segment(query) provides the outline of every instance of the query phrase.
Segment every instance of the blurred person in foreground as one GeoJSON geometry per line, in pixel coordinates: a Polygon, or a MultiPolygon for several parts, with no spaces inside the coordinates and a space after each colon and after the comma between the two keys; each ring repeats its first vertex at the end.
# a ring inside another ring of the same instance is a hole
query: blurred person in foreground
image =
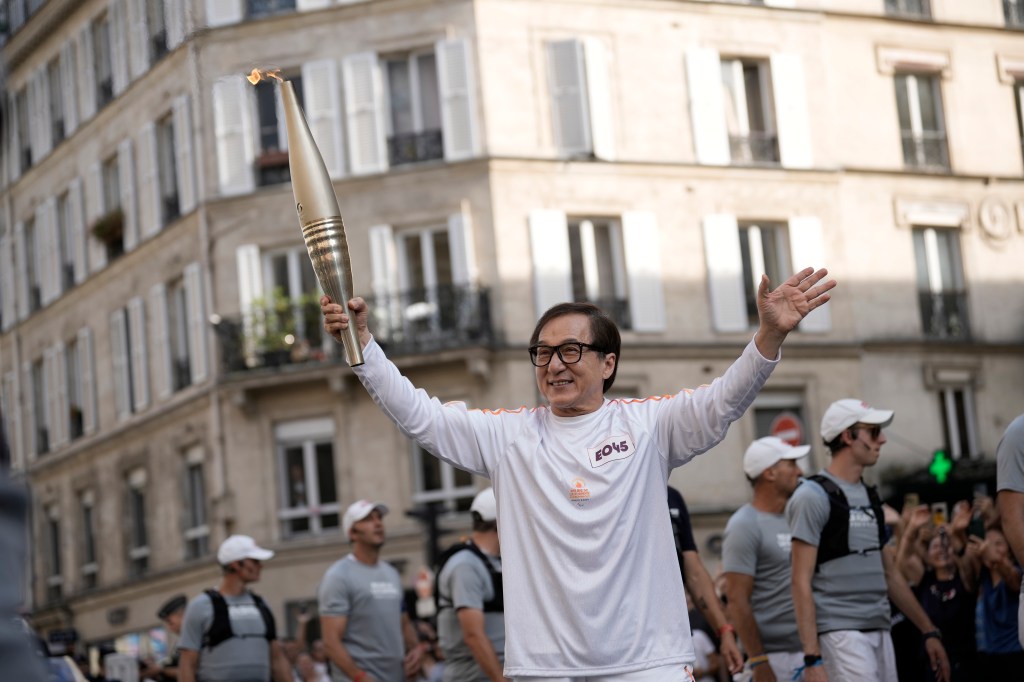
{"type": "Polygon", "coordinates": [[[616,324],[602,310],[588,303],[564,303],[547,310],[534,327],[528,350],[538,389],[548,404],[534,409],[469,410],[462,402],[445,404],[416,389],[385,356],[368,329],[369,307],[360,297],[337,303],[321,298],[326,330],[338,340],[351,322],[362,345],[365,363],[353,369],[374,400],[397,425],[427,451],[456,467],[492,480],[497,500],[505,588],[506,642],[504,673],[507,677],[637,681],[686,678],[695,659],[688,624],[680,615],[684,589],[678,571],[664,570],[675,563],[665,495],[669,471],[718,444],[731,423],[742,416],[777,364],[784,339],[810,311],[825,303],[836,282],[825,279],[828,271],[806,268],[770,291],[768,278],[763,276],[757,294],[760,327],[737,361],[709,386],[649,400],[605,400],[604,393],[613,385],[622,345],[616,324]]]}
{"type": "MultiPolygon", "coordinates": [[[[997,503],[1001,518],[1002,528],[1008,543],[1019,565],[1024,565],[1024,414],[1021,414],[1010,423],[997,448],[997,503]]],[[[1018,631],[1019,641],[1024,647],[1024,600],[1020,600],[1018,615],[1018,631]]]]}
{"type": "Polygon", "coordinates": [[[802,654],[790,590],[790,531],[784,513],[786,503],[800,483],[802,472],[797,460],[807,455],[810,445],[792,446],[778,437],[768,436],[754,441],[746,450],[743,461],[744,473],[753,486],[753,500],[735,512],[726,525],[722,556],[728,616],[737,629],[749,658],[747,664],[754,682],[789,682],[796,669],[802,666],[802,654]]]}
{"type": "MultiPolygon", "coordinates": [[[[188,599],[184,594],[178,594],[169,599],[161,606],[156,615],[164,624],[167,630],[173,634],[176,639],[180,638],[181,628],[188,599]]],[[[178,680],[178,671],[180,652],[176,642],[164,661],[157,665],[148,665],[144,667],[140,674],[143,679],[151,678],[158,682],[170,682],[178,680]]]]}

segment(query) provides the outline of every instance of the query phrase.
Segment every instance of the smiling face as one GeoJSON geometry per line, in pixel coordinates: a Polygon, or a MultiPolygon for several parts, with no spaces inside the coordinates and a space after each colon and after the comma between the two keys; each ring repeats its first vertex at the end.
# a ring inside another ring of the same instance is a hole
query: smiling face
{"type": "MultiPolygon", "coordinates": [[[[547,366],[535,368],[538,387],[556,415],[565,417],[578,416],[595,411],[603,404],[604,380],[611,375],[615,367],[615,355],[611,353],[603,355],[595,350],[585,349],[579,363],[565,364],[556,352],[547,366]]],[[[571,342],[590,343],[592,339],[589,319],[583,314],[571,314],[553,318],[541,330],[537,341],[539,345],[555,347],[571,342]]]]}

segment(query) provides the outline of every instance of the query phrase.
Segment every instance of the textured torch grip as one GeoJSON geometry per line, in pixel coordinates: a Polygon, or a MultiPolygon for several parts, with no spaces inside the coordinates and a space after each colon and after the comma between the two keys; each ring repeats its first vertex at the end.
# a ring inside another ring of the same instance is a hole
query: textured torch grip
{"type": "MultiPolygon", "coordinates": [[[[302,227],[303,236],[313,268],[323,291],[334,302],[346,309],[353,290],[350,258],[343,221],[341,217],[329,217],[311,222],[302,227]]],[[[353,320],[341,335],[347,361],[350,366],[360,365],[364,363],[361,347],[353,320]]]]}

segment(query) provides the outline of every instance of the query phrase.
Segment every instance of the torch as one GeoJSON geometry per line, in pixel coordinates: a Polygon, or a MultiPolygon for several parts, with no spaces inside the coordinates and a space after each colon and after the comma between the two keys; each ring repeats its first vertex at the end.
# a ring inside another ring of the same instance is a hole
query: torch
{"type": "MultiPolygon", "coordinates": [[[[328,171],[295,96],[292,83],[271,73],[266,73],[281,82],[282,102],[288,137],[288,157],[295,204],[306,247],[317,278],[324,293],[347,310],[347,304],[353,293],[350,257],[344,225],[338,202],[328,171]]],[[[364,361],[354,321],[341,333],[346,359],[350,366],[362,365],[364,361]]],[[[260,74],[254,69],[254,75],[258,81],[260,74]]]]}

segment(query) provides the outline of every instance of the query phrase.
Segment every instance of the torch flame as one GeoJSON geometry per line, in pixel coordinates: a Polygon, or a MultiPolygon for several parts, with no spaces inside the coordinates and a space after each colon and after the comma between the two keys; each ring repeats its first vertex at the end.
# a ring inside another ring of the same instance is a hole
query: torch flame
{"type": "Polygon", "coordinates": [[[251,84],[255,85],[262,80],[274,79],[280,82],[284,82],[280,75],[280,69],[268,70],[262,70],[254,67],[251,72],[246,77],[251,84]]]}

